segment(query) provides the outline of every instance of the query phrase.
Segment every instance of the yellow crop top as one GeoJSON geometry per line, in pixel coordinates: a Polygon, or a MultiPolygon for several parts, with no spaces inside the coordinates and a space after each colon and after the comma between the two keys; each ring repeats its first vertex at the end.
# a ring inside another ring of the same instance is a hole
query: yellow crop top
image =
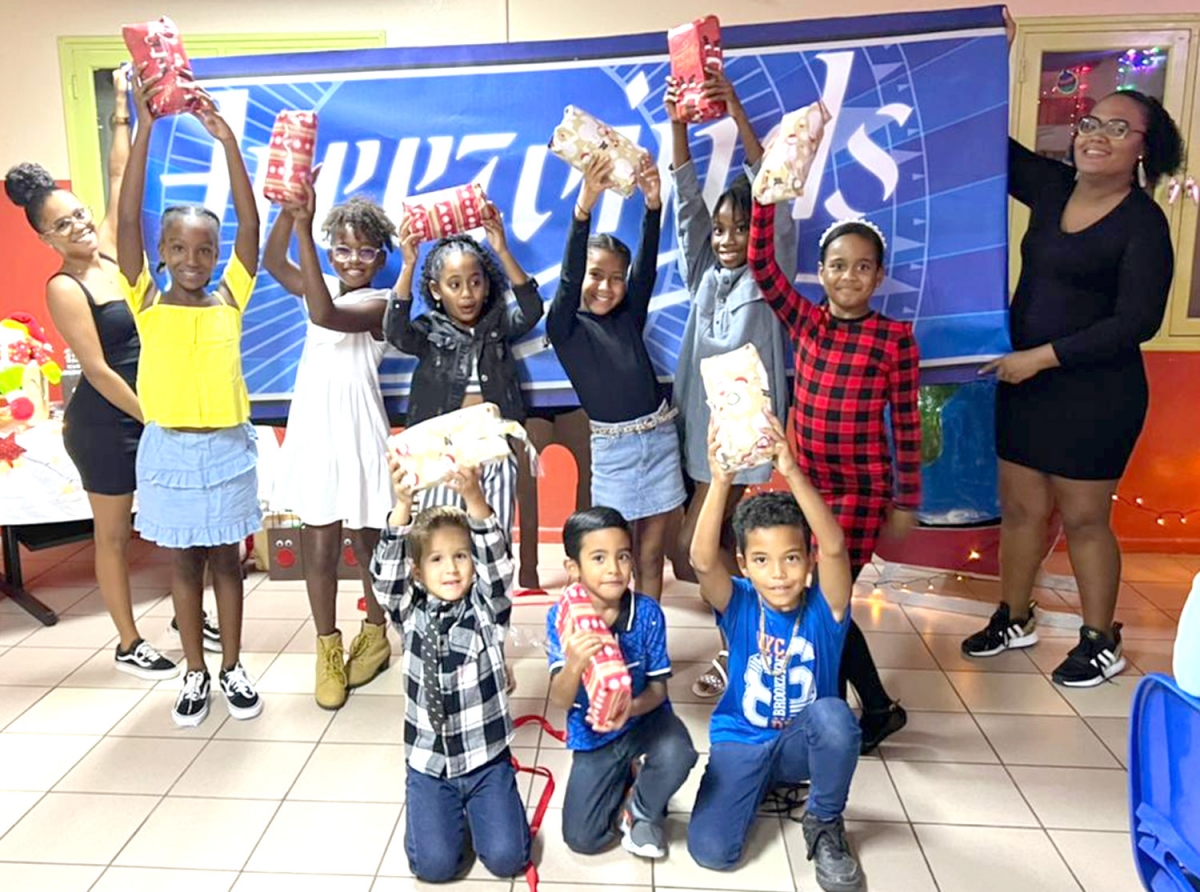
{"type": "Polygon", "coordinates": [[[249,419],[249,398],[242,373],[241,354],[242,316],[254,286],[254,280],[234,252],[219,286],[221,304],[201,307],[164,304],[146,262],[136,284],[131,285],[121,276],[121,288],[134,316],[141,343],[137,390],[145,420],[167,428],[225,428],[239,425],[249,419]],[[223,302],[228,297],[234,305],[223,302]]]}

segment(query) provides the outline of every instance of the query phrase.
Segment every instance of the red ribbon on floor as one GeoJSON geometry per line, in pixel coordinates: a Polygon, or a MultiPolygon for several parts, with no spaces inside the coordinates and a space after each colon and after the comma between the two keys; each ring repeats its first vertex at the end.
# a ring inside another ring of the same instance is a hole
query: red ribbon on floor
{"type": "MultiPolygon", "coordinates": [[[[514,756],[511,761],[515,770],[528,773],[545,778],[546,782],[530,823],[531,842],[539,830],[555,789],[555,784],[552,772],[545,766],[524,767],[514,756]]],[[[566,733],[553,727],[543,716],[531,714],[516,718],[513,723],[515,729],[529,724],[537,724],[548,734],[558,740],[565,742],[566,733]]],[[[531,892],[538,892],[539,875],[532,858],[526,868],[526,880],[531,892]]]]}

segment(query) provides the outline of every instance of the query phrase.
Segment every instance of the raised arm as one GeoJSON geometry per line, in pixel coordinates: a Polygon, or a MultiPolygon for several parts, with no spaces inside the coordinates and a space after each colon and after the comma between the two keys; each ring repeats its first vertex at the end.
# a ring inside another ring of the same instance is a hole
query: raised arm
{"type": "Polygon", "coordinates": [[[743,146],[746,165],[756,166],[763,156],[763,147],[734,87],[722,69],[710,69],[707,73],[704,88],[706,97],[711,100],[725,102],[729,116],[736,123],[739,137],[743,146]]]}
{"type": "Polygon", "coordinates": [[[1008,143],[1008,192],[1012,198],[1027,206],[1031,206],[1049,190],[1057,191],[1071,188],[1074,172],[1072,168],[1056,160],[1040,156],[1010,137],[1008,143]]]}
{"type": "Polygon", "coordinates": [[[264,248],[262,262],[264,270],[274,278],[288,292],[297,296],[303,296],[305,292],[304,276],[301,267],[292,262],[288,256],[289,245],[294,225],[294,215],[281,208],[269,232],[264,248]]]}
{"type": "Polygon", "coordinates": [[[412,318],[412,288],[419,251],[420,235],[412,230],[410,218],[406,217],[401,224],[398,237],[402,254],[402,269],[394,288],[382,321],[383,332],[387,341],[399,350],[414,357],[422,357],[428,348],[427,327],[412,318]]]}
{"type": "Polygon", "coordinates": [[[508,337],[512,341],[523,337],[531,331],[544,314],[544,307],[535,282],[528,275],[509,249],[505,224],[502,214],[495,205],[489,203],[482,219],[488,241],[500,260],[511,285],[517,305],[508,311],[508,337]]]}
{"type": "Polygon", "coordinates": [[[634,259],[624,304],[634,314],[639,329],[645,326],[650,301],[656,280],[662,216],[661,184],[658,169],[647,153],[637,174],[638,186],[645,196],[645,211],[639,245],[634,259]]]}
{"type": "Polygon", "coordinates": [[[895,508],[906,511],[917,511],[921,502],[921,423],[918,406],[919,390],[919,351],[910,325],[905,324],[905,332],[898,345],[894,364],[889,373],[889,393],[890,411],[896,457],[895,466],[895,487],[893,501],[895,508]]]}
{"type": "Polygon", "coordinates": [[[130,156],[131,146],[131,113],[129,71],[121,66],[112,72],[112,76],[115,98],[114,112],[111,118],[112,138],[108,161],[109,192],[104,216],[96,229],[100,253],[115,257],[117,252],[117,230],[119,195],[130,156]]]}
{"type": "Polygon", "coordinates": [[[312,184],[306,184],[304,204],[288,205],[279,216],[291,215],[299,247],[304,295],[310,319],[317,325],[331,330],[345,332],[370,332],[378,338],[382,338],[382,321],[387,302],[380,300],[367,300],[340,307],[333,302],[322,272],[312,229],[316,197],[312,184]]]}
{"type": "Polygon", "coordinates": [[[511,593],[514,570],[507,539],[508,532],[501,529],[494,511],[488,503],[481,487],[481,469],[477,467],[464,467],[446,482],[460,494],[464,501],[471,529],[471,546],[477,577],[488,587],[490,604],[499,624],[507,624],[511,610],[511,593]]]}
{"type": "Polygon", "coordinates": [[[776,211],[774,207],[761,204],[755,200],[752,206],[750,237],[748,249],[748,264],[765,299],[788,330],[792,340],[798,340],[806,320],[816,311],[813,305],[797,291],[778,263],[774,239],[776,211]]]}
{"type": "Polygon", "coordinates": [[[379,541],[372,557],[370,569],[373,593],[377,601],[389,614],[396,625],[401,624],[412,600],[411,566],[408,556],[407,540],[412,519],[413,491],[406,483],[403,472],[393,457],[389,455],[389,466],[396,503],[381,531],[379,541]]]}
{"type": "Polygon", "coordinates": [[[158,92],[161,73],[143,76],[145,68],[143,64],[133,88],[133,95],[138,117],[138,126],[132,144],[125,175],[122,179],[117,206],[117,227],[116,238],[118,263],[121,273],[130,285],[136,283],[142,274],[145,264],[145,251],[141,216],[144,196],[149,145],[154,119],[149,108],[149,99],[158,92]]]}
{"type": "Polygon", "coordinates": [[[711,481],[697,519],[690,548],[690,562],[698,578],[701,598],[718,612],[725,612],[732,595],[732,578],[721,556],[721,530],[733,484],[733,476],[723,469],[716,457],[717,445],[714,425],[710,424],[708,435],[708,452],[711,481]]]}
{"type": "Polygon", "coordinates": [[[582,287],[587,265],[587,244],[591,230],[591,211],[607,187],[612,169],[611,159],[598,154],[585,169],[583,180],[574,210],[560,271],[559,286],[547,314],[546,331],[552,344],[565,342],[574,330],[582,296],[582,287]]]}
{"type": "Polygon", "coordinates": [[[234,247],[235,253],[247,273],[253,276],[258,268],[258,252],[260,224],[256,201],[237,138],[228,124],[219,113],[211,99],[207,99],[194,114],[213,138],[220,142],[225,154],[237,226],[234,247]]]}

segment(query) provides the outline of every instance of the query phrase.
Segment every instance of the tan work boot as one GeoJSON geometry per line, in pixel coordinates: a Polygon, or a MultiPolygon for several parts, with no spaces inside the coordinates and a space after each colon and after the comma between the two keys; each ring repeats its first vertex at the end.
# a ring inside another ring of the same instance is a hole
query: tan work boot
{"type": "Polygon", "coordinates": [[[348,687],[352,689],[367,684],[388,667],[391,655],[391,647],[386,634],[386,624],[376,625],[364,620],[360,631],[351,642],[347,667],[348,687]]]}
{"type": "Polygon", "coordinates": [[[347,676],[345,662],[345,654],[341,631],[336,631],[326,636],[318,636],[317,641],[315,698],[318,705],[325,709],[338,709],[345,704],[347,697],[347,676]]]}

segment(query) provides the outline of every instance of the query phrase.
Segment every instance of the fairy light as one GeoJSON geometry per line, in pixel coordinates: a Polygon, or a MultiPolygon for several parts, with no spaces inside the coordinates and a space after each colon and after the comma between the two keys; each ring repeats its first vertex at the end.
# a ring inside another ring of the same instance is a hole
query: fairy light
{"type": "Polygon", "coordinates": [[[1167,508],[1160,508],[1147,505],[1145,499],[1140,496],[1131,498],[1115,493],[1111,496],[1112,502],[1137,510],[1144,513],[1153,515],[1155,524],[1161,527],[1167,527],[1171,521],[1176,521],[1182,525],[1187,525],[1190,518],[1200,515],[1200,507],[1183,509],[1167,508]]]}

